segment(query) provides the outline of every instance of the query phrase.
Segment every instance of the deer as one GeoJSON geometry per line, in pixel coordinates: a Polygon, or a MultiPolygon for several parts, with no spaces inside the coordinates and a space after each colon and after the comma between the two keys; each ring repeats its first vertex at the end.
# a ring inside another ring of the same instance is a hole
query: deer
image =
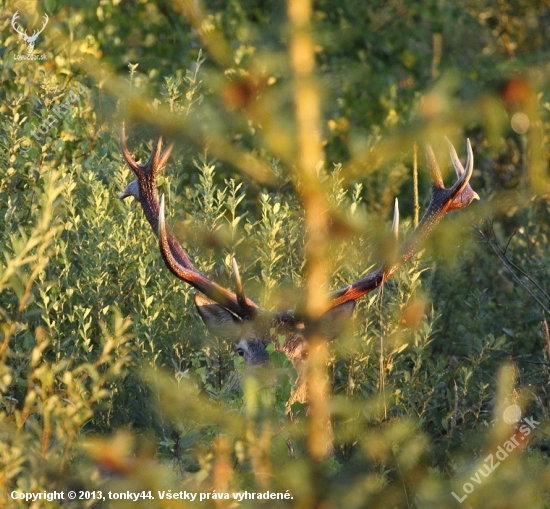
{"type": "Polygon", "coordinates": [[[33,34],[30,37],[25,30],[18,29],[15,23],[19,17],[18,10],[12,17],[11,23],[12,27],[18,34],[22,36],[24,41],[27,45],[27,53],[30,54],[33,52],[35,43],[38,37],[42,32],[45,28],[49,20],[48,14],[44,14],[44,20],[42,28],[39,30],[34,30],[33,34]]]}
{"type": "MultiPolygon", "coordinates": [[[[305,370],[308,348],[308,321],[295,310],[273,312],[263,309],[245,295],[237,264],[233,257],[232,263],[235,282],[235,292],[211,280],[197,269],[166,222],[164,208],[164,195],[159,199],[156,187],[156,178],[168,160],[174,145],[170,144],[163,152],[161,136],[154,144],[148,162],[139,165],[131,155],[127,146],[124,124],[121,130],[121,150],[124,159],[136,178],[118,196],[123,200],[131,196],[139,203],[147,220],[158,239],[160,252],[165,264],[175,277],[195,288],[199,292],[194,295],[195,306],[207,329],[222,339],[236,344],[236,351],[244,360],[247,369],[269,364],[268,345],[273,344],[276,350],[285,354],[296,372],[296,385],[287,404],[287,413],[290,417],[293,403],[307,404],[307,392],[305,370]],[[282,335],[285,341],[278,341],[282,335]]],[[[425,148],[427,164],[431,176],[432,190],[430,201],[422,218],[408,240],[399,248],[398,241],[399,208],[396,198],[392,227],[395,255],[367,274],[344,287],[331,292],[328,297],[328,307],[316,324],[315,332],[328,342],[338,337],[344,325],[351,317],[358,299],[383,285],[408,261],[416,254],[439,223],[448,212],[464,209],[480,196],[468,184],[473,172],[473,153],[470,141],[466,140],[467,160],[464,168],[452,143],[446,138],[457,179],[451,188],[445,188],[439,167],[433,150],[428,143],[425,148]]]]}

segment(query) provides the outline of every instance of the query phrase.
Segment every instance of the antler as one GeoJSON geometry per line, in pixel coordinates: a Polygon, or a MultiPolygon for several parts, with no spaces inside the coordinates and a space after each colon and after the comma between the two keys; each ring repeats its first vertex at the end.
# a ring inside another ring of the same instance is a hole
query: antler
{"type": "MultiPolygon", "coordinates": [[[[425,213],[410,239],[405,245],[400,255],[389,261],[365,276],[346,287],[335,291],[330,294],[331,308],[348,301],[354,300],[381,286],[384,282],[391,278],[400,267],[416,254],[427,238],[447,212],[465,208],[475,199],[480,199],[469,183],[473,170],[473,154],[470,142],[467,139],[467,156],[466,169],[462,166],[455,149],[450,141],[446,139],[449,147],[452,163],[458,178],[454,185],[450,189],[446,189],[432,148],[426,144],[426,157],[432,180],[432,194],[430,202],[425,213]]],[[[397,248],[397,236],[399,216],[397,198],[396,200],[392,230],[397,248]]]]}
{"type": "Polygon", "coordinates": [[[236,294],[212,281],[200,272],[192,263],[175,236],[166,224],[164,216],[164,195],[159,204],[156,186],[156,178],[168,159],[173,148],[173,144],[169,145],[161,154],[162,138],[158,139],[154,145],[148,161],[143,165],[138,164],[129,153],[126,143],[124,123],[121,132],[121,148],[124,158],[136,177],[118,196],[122,199],[132,196],[139,202],[146,217],[154,232],[159,238],[159,245],[162,256],[167,266],[174,275],[195,288],[206,296],[241,318],[246,319],[253,317],[259,310],[257,304],[245,297],[236,263],[232,261],[236,280],[237,290],[236,294]]]}
{"type": "Polygon", "coordinates": [[[22,35],[25,39],[25,41],[28,37],[26,31],[24,32],[21,31],[16,27],[15,22],[19,17],[18,12],[17,10],[12,17],[11,24],[13,28],[18,34],[22,35]]]}
{"type": "Polygon", "coordinates": [[[33,34],[29,39],[33,42],[37,39],[38,35],[44,30],[48,22],[49,18],[47,14],[44,14],[44,23],[41,29],[39,30],[34,30],[33,34]]]}

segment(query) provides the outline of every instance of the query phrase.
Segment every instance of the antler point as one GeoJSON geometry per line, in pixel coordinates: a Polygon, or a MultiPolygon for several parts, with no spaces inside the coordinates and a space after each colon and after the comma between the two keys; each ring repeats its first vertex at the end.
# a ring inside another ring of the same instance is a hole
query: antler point
{"type": "Polygon", "coordinates": [[[394,209],[394,213],[392,225],[392,230],[395,240],[399,239],[398,238],[399,222],[399,212],[398,203],[398,199],[396,196],[395,200],[394,209]]]}

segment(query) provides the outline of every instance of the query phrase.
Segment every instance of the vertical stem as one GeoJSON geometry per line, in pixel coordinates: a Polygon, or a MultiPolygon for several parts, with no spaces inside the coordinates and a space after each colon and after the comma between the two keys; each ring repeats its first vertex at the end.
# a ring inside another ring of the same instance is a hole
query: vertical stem
{"type": "Polygon", "coordinates": [[[417,143],[414,143],[413,150],[413,182],[414,204],[414,228],[418,227],[419,217],[419,209],[420,209],[418,197],[418,174],[417,143]]]}
{"type": "Polygon", "coordinates": [[[544,311],[542,312],[543,316],[542,324],[543,328],[543,333],[546,340],[547,354],[547,358],[550,359],[550,332],[548,324],[544,311]]]}
{"type": "Polygon", "coordinates": [[[380,383],[380,399],[383,406],[384,412],[384,419],[387,419],[387,407],[385,393],[385,347],[384,340],[386,332],[386,327],[382,320],[382,301],[384,296],[383,293],[383,286],[380,292],[377,309],[378,311],[378,319],[380,326],[380,357],[379,361],[380,383]]]}
{"type": "Polygon", "coordinates": [[[434,33],[432,37],[433,50],[432,63],[432,78],[436,79],[439,75],[439,65],[441,61],[442,47],[442,33],[434,33]]]}
{"type": "MultiPolygon", "coordinates": [[[[320,99],[313,74],[315,65],[315,55],[310,23],[312,8],[311,0],[287,0],[288,15],[291,28],[291,35],[289,51],[291,68],[294,80],[294,99],[296,114],[297,136],[297,187],[305,208],[306,241],[305,254],[307,271],[305,313],[310,323],[314,325],[326,308],[326,270],[328,202],[318,180],[318,166],[322,163],[323,155],[320,136],[320,99]]],[[[330,417],[327,398],[327,380],[325,369],[327,354],[325,341],[316,331],[316,327],[312,327],[308,336],[309,348],[306,377],[308,390],[309,408],[308,449],[313,459],[322,459],[331,451],[331,438],[330,417]]]]}

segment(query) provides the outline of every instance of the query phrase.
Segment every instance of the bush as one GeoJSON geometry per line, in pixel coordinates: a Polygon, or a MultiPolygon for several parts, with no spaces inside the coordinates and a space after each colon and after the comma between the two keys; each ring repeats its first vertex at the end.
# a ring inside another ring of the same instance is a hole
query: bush
{"type": "MultiPolygon", "coordinates": [[[[267,507],[449,507],[453,506],[547,507],[548,325],[548,157],[547,5],[530,2],[438,5],[414,2],[354,3],[316,2],[311,17],[315,44],[301,55],[296,49],[300,33],[307,49],[309,32],[281,8],[269,9],[261,2],[244,0],[189,9],[187,2],[103,2],[93,8],[46,2],[51,24],[36,42],[35,53],[47,56],[45,61],[14,60],[26,47],[5,19],[1,93],[0,264],[0,487],[5,507],[29,506],[11,493],[77,492],[73,507],[181,507],[167,495],[184,491],[196,506],[258,506],[258,492],[267,507]],[[247,293],[268,310],[315,306],[316,296],[356,280],[387,258],[390,217],[397,194],[401,203],[401,238],[413,232],[416,198],[429,196],[429,182],[416,148],[417,140],[430,140],[443,164],[442,136],[472,139],[477,164],[471,184],[483,200],[444,219],[421,253],[378,290],[358,301],[354,322],[330,346],[325,366],[333,389],[326,398],[334,429],[334,454],[321,459],[312,448],[316,415],[296,403],[289,420],[287,402],[298,381],[288,358],[270,346],[271,368],[254,374],[247,371],[230,344],[208,334],[193,310],[193,290],[170,276],[139,205],[116,199],[133,177],[120,155],[118,128],[125,118],[132,154],[144,161],[158,132],[177,144],[158,185],[166,197],[168,221],[201,272],[231,288],[231,258],[238,259],[247,293]],[[317,266],[326,286],[308,291],[317,266]],[[420,160],[420,191],[414,192],[413,170],[420,160]],[[317,218],[325,219],[323,236],[314,237],[317,218]],[[141,495],[137,502],[119,498],[127,491],[141,495]],[[315,74],[307,73],[307,62],[316,64],[315,74]]],[[[61,501],[33,500],[31,507],[62,507],[61,501]]]]}

